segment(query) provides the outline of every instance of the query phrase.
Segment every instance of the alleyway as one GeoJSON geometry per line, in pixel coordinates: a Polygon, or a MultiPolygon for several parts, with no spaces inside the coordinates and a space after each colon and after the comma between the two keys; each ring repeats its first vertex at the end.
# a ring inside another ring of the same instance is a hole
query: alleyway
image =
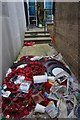
{"type": "Polygon", "coordinates": [[[6,72],[6,77],[3,83],[3,99],[4,98],[2,102],[3,110],[3,114],[4,114],[6,118],[11,118],[16,119],[25,118],[23,119],[29,118],[36,119],[34,120],[41,119],[53,119],[57,120],[59,118],[71,118],[72,116],[76,118],[76,117],[71,111],[69,112],[70,108],[73,112],[74,107],[77,106],[77,101],[79,98],[79,94],[77,97],[76,92],[78,88],[77,84],[78,85],[77,81],[75,77],[67,65],[64,61],[62,55],[58,53],[54,47],[54,45],[50,46],[51,40],[49,34],[50,34],[47,30],[47,33],[44,33],[41,28],[37,28],[37,32],[36,29],[29,29],[31,30],[25,32],[24,39],[24,43],[22,48],[17,58],[17,61],[14,61],[14,64],[9,68],[7,74],[6,72]],[[73,85],[74,87],[75,94],[71,95],[72,89],[73,85]],[[39,38],[42,42],[39,43],[39,38]],[[9,91],[4,91],[5,90],[11,90],[9,91]],[[11,110],[10,113],[7,111],[11,110]],[[69,107],[68,103],[69,104],[71,105],[69,107]],[[64,114],[61,113],[65,112],[64,113],[64,114]],[[68,90],[71,89],[70,91],[68,90]]]}
{"type": "Polygon", "coordinates": [[[55,3],[51,0],[49,2],[45,0],[44,2],[36,2],[36,0],[33,2],[26,0],[26,2],[13,3],[3,2],[2,7],[3,7],[3,11],[2,15],[3,19],[2,28],[3,26],[2,33],[3,40],[2,47],[2,62],[3,60],[2,67],[2,84],[0,85],[0,89],[1,97],[0,102],[2,107],[0,113],[0,119],[3,120],[9,119],[14,120],[19,119],[17,120],[31,118],[35,120],[45,119],[50,120],[58,120],[61,118],[76,118],[76,119],[80,118],[80,81],[78,73],[79,68],[78,63],[78,31],[77,33],[78,25],[77,20],[78,14],[77,3],[61,3],[57,2],[55,3]],[[55,10],[55,15],[54,13],[55,10]]]}
{"type": "Polygon", "coordinates": [[[24,41],[28,42],[27,41],[31,42],[29,41],[35,42],[34,45],[30,46],[23,46],[23,48],[22,48],[18,57],[18,59],[23,56],[31,55],[38,56],[50,56],[57,55],[58,54],[56,50],[53,46],[52,44],[52,48],[49,44],[51,43],[51,39],[50,34],[48,31],[45,33],[44,34],[44,29],[42,28],[32,28],[34,29],[29,29],[29,31],[25,32],[25,33],[24,41]]]}

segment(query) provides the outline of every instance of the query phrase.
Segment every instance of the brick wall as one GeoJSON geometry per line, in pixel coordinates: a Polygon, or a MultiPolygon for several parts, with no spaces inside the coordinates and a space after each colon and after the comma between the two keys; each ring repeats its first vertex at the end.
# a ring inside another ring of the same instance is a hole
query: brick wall
{"type": "Polygon", "coordinates": [[[49,32],[51,37],[54,36],[54,24],[52,22],[51,24],[47,24],[47,31],[49,32]]]}
{"type": "Polygon", "coordinates": [[[71,69],[72,71],[78,79],[79,83],[80,82],[79,75],[79,52],[78,54],[79,50],[78,37],[78,3],[76,2],[77,3],[73,2],[75,3],[69,2],[56,2],[55,7],[55,44],[58,51],[61,52],[64,58],[64,59],[71,69]]]}

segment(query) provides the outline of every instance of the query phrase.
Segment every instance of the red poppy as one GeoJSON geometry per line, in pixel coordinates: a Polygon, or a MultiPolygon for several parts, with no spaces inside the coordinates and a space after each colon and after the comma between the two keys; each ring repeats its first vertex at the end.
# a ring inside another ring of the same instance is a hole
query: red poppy
{"type": "Polygon", "coordinates": [[[45,82],[47,83],[43,83],[43,86],[46,92],[50,93],[50,89],[52,85],[50,84],[48,83],[50,82],[45,82]]]}
{"type": "MultiPolygon", "coordinates": [[[[42,63],[38,61],[32,61],[29,59],[35,56],[28,56],[28,59],[26,60],[26,64],[29,64],[26,67],[22,68],[17,68],[19,69],[15,68],[11,70],[13,71],[9,74],[8,75],[5,79],[4,82],[7,86],[7,89],[5,89],[11,91],[11,96],[10,96],[7,98],[2,98],[2,100],[3,112],[5,109],[4,115],[6,115],[4,116],[9,115],[11,119],[12,117],[17,118],[18,118],[18,119],[24,116],[25,115],[29,114],[29,113],[34,107],[34,102],[32,100],[32,83],[30,89],[29,88],[29,93],[22,93],[20,98],[20,94],[18,94],[18,91],[20,84],[15,84],[9,80],[15,75],[21,75],[25,76],[25,80],[28,81],[32,81],[33,83],[32,79],[33,81],[33,76],[36,75],[43,75],[46,69],[43,64],[44,63],[42,63]],[[8,106],[8,107],[5,111],[6,106],[8,106]],[[16,97],[14,98],[13,96],[15,95],[16,97]],[[11,105],[8,104],[12,103],[11,104],[11,105]]],[[[44,83],[43,86],[47,93],[48,91],[49,93],[49,90],[51,86],[48,82],[46,83],[44,83]]],[[[43,99],[42,102],[41,100],[42,104],[46,104],[48,103],[48,99],[43,95],[43,99]]],[[[27,57],[25,56],[21,57],[18,61],[18,62],[23,60],[27,57]]],[[[45,58],[44,62],[46,60],[45,58]]]]}

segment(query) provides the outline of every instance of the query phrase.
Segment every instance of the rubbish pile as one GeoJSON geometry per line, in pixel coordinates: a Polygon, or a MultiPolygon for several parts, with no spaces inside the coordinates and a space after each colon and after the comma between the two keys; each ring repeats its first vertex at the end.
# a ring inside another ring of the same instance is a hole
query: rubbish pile
{"type": "Polygon", "coordinates": [[[75,80],[68,66],[63,62],[62,58],[58,55],[56,56],[44,56],[46,57],[40,56],[25,56],[21,57],[18,61],[15,61],[11,67],[8,70],[6,74],[6,76],[2,85],[0,89],[2,98],[2,114],[7,118],[13,118],[17,119],[22,118],[26,115],[29,115],[32,110],[33,110],[37,113],[41,113],[43,114],[46,112],[50,117],[51,118],[79,118],[80,116],[80,88],[78,84],[75,80]]]}

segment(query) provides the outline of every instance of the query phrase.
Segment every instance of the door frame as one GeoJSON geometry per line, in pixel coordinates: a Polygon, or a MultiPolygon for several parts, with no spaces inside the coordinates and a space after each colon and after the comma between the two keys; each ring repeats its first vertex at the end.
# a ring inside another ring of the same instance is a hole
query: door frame
{"type": "MultiPolygon", "coordinates": [[[[29,6],[29,0],[26,0],[27,4],[28,17],[28,24],[30,27],[31,23],[30,25],[30,19],[29,6]]],[[[37,15],[37,0],[33,0],[35,1],[35,10],[36,22],[36,28],[38,24],[37,15]]],[[[44,0],[44,10],[46,5],[46,0],[44,0]]],[[[52,5],[53,4],[53,0],[51,0],[52,5]]],[[[45,18],[45,13],[44,15],[44,20],[45,18]]],[[[53,13],[52,15],[52,20],[53,18],[53,13]]],[[[52,9],[52,8],[51,7],[51,9],[52,9]]]]}

